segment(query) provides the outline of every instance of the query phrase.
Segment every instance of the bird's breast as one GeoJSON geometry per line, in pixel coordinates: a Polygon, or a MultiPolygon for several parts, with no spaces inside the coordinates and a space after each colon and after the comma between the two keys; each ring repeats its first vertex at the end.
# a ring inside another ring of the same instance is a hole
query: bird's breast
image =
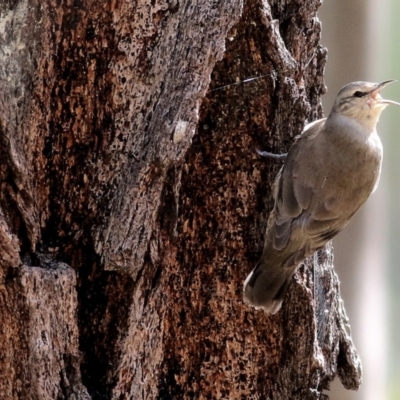
{"type": "Polygon", "coordinates": [[[321,195],[325,200],[335,198],[338,206],[343,207],[347,205],[349,209],[357,208],[365,201],[376,186],[380,176],[382,157],[382,145],[378,136],[375,132],[363,140],[357,138],[346,136],[340,141],[332,141],[325,146],[324,154],[320,155],[321,161],[320,170],[326,172],[320,176],[318,184],[321,195]]]}

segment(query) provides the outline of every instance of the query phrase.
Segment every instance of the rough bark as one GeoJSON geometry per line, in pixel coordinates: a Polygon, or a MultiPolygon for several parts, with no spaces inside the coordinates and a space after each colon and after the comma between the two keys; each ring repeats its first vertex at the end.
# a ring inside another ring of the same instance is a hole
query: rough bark
{"type": "Polygon", "coordinates": [[[242,282],[260,255],[267,215],[271,207],[271,184],[280,165],[257,158],[255,147],[283,152],[306,123],[321,116],[320,95],[324,93],[323,74],[326,52],[319,46],[320,24],[316,16],[319,0],[261,1],[139,1],[4,1],[0,2],[0,252],[1,258],[0,295],[0,392],[8,399],[166,399],[219,398],[320,399],[337,373],[347,388],[357,389],[361,378],[360,362],[352,344],[329,246],[308,262],[294,277],[282,311],[271,317],[242,304],[242,282]],[[251,76],[259,79],[241,83],[251,76]]]}

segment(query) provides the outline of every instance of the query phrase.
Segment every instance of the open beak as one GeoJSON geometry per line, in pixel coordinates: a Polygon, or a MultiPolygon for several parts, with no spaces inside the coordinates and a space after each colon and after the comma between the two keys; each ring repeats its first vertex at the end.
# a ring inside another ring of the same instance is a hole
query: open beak
{"type": "Polygon", "coordinates": [[[371,97],[375,100],[380,104],[392,104],[400,106],[400,103],[390,100],[383,99],[380,95],[379,92],[390,83],[396,82],[396,80],[390,80],[377,84],[375,87],[370,93],[371,97]]]}

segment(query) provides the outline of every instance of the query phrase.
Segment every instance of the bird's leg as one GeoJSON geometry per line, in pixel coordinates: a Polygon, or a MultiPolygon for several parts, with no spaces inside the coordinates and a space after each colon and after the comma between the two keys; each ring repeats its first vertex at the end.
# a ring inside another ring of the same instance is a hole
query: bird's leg
{"type": "Polygon", "coordinates": [[[286,158],[287,154],[288,153],[278,154],[277,154],[265,151],[262,151],[256,148],[256,150],[257,154],[263,157],[269,158],[273,158],[283,160],[286,158]]]}

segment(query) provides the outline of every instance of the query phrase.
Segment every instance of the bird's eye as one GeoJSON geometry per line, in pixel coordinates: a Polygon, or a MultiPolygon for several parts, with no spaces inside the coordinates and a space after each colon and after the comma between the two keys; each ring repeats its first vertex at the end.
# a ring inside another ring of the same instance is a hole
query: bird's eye
{"type": "Polygon", "coordinates": [[[363,96],[366,94],[360,91],[356,91],[353,96],[359,98],[363,97],[363,96]]]}

